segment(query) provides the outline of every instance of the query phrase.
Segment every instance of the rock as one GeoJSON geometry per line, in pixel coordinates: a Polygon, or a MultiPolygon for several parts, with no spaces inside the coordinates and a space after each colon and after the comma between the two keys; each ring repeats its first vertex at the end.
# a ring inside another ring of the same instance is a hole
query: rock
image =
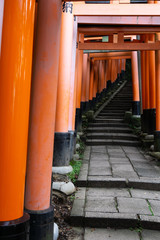
{"type": "Polygon", "coordinates": [[[151,145],[150,148],[151,151],[154,151],[154,145],[151,145]]]}
{"type": "Polygon", "coordinates": [[[70,195],[76,191],[76,189],[73,183],[71,182],[65,183],[67,182],[53,182],[52,187],[52,189],[58,190],[66,194],[66,195],[70,195]]]}
{"type": "Polygon", "coordinates": [[[83,135],[83,132],[79,132],[76,134],[80,136],[79,137],[83,135]]]}
{"type": "Polygon", "coordinates": [[[79,154],[75,154],[74,153],[73,158],[74,161],[79,160],[79,154]]]}
{"type": "Polygon", "coordinates": [[[138,114],[138,116],[136,115],[132,115],[131,120],[132,125],[136,127],[140,127],[141,125],[141,118],[138,114]]]}
{"type": "Polygon", "coordinates": [[[125,112],[125,116],[124,119],[125,117],[125,122],[130,123],[131,122],[132,112],[128,111],[125,112]]]}
{"type": "Polygon", "coordinates": [[[80,148],[80,144],[77,143],[76,146],[76,150],[80,148]]]}
{"type": "Polygon", "coordinates": [[[54,238],[52,239],[57,240],[59,236],[59,231],[58,226],[55,222],[54,225],[54,238]]]}
{"type": "Polygon", "coordinates": [[[61,191],[63,192],[67,195],[69,195],[73,194],[76,190],[76,189],[73,183],[71,182],[69,182],[67,183],[63,185],[62,184],[61,191]]]}
{"type": "Polygon", "coordinates": [[[52,171],[53,173],[57,173],[63,175],[65,175],[73,171],[73,170],[72,166],[63,166],[59,167],[52,167],[52,171]]]}
{"type": "Polygon", "coordinates": [[[145,140],[154,140],[154,135],[146,135],[145,138],[145,140]]]}

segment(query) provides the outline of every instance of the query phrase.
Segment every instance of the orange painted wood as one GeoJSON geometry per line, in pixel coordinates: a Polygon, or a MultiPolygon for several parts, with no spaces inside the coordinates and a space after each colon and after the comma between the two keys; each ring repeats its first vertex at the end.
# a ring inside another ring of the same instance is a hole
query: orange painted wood
{"type": "Polygon", "coordinates": [[[86,87],[87,83],[87,66],[88,54],[86,53],[84,54],[83,55],[83,62],[82,77],[82,90],[81,97],[81,101],[84,102],[86,101],[86,89],[87,85],[86,87]]]}
{"type": "MultiPolygon", "coordinates": [[[[156,97],[155,82],[155,51],[149,51],[149,77],[150,93],[150,108],[156,108],[156,97]]],[[[149,36],[149,40],[151,41],[155,41],[155,36],[156,35],[152,34],[149,36]]]]}
{"type": "Polygon", "coordinates": [[[30,96],[31,74],[32,62],[33,40],[35,6],[35,0],[5,0],[4,7],[4,12],[2,36],[2,40],[0,64],[0,123],[0,182],[0,221],[8,221],[20,218],[23,216],[24,206],[24,195],[25,183],[26,165],[27,151],[28,133],[29,111],[30,96]]]}
{"type": "Polygon", "coordinates": [[[124,16],[160,16],[160,6],[156,6],[155,4],[91,4],[79,3],[75,3],[74,8],[74,15],[79,16],[124,16]]]}
{"type": "Polygon", "coordinates": [[[139,82],[138,67],[138,60],[137,51],[133,51],[132,54],[131,67],[132,65],[132,80],[133,96],[133,101],[140,101],[139,90],[139,82]]]}
{"type": "Polygon", "coordinates": [[[90,55],[89,55],[91,58],[96,57],[116,57],[119,56],[117,57],[122,56],[131,56],[131,52],[103,52],[105,53],[101,52],[96,52],[98,53],[94,52],[96,53],[90,53],[90,55]]]}
{"type": "Polygon", "coordinates": [[[145,66],[145,53],[146,55],[145,51],[141,51],[141,78],[142,92],[142,108],[145,109],[146,109],[146,103],[145,88],[146,81],[145,78],[145,71],[146,73],[145,66]]]}
{"type": "Polygon", "coordinates": [[[58,132],[68,132],[69,114],[70,93],[71,74],[72,58],[72,52],[73,32],[73,27],[74,21],[73,16],[74,15],[69,12],[63,12],[62,10],[61,31],[60,48],[59,65],[58,86],[57,95],[56,116],[56,120],[55,131],[58,132]]]}
{"type": "Polygon", "coordinates": [[[31,102],[30,119],[30,125],[28,147],[27,175],[26,180],[25,208],[34,211],[39,211],[44,210],[50,207],[51,181],[53,156],[54,134],[55,128],[56,106],[57,93],[58,75],[59,52],[60,38],[61,12],[61,5],[59,0],[41,0],[38,5],[38,14],[37,31],[36,46],[34,58],[31,102]]]}
{"type": "Polygon", "coordinates": [[[92,100],[93,98],[93,88],[94,74],[94,61],[92,58],[90,61],[90,81],[89,96],[89,100],[92,100]]]}
{"type": "MultiPolygon", "coordinates": [[[[77,69],[77,89],[76,104],[76,108],[80,108],[81,99],[82,83],[82,74],[83,58],[83,52],[82,50],[78,50],[78,57],[77,66],[78,64],[77,69]]],[[[79,41],[84,42],[84,34],[79,34],[79,41]]]]}
{"type": "MultiPolygon", "coordinates": [[[[150,92],[149,88],[150,90],[149,83],[149,51],[146,51],[145,58],[145,71],[146,69],[145,74],[145,82],[146,80],[145,89],[145,93],[146,99],[145,97],[146,104],[145,106],[147,110],[148,109],[150,108],[150,92]]],[[[148,41],[148,36],[146,36],[146,41],[148,41]]]]}
{"type": "Polygon", "coordinates": [[[105,42],[99,43],[79,43],[79,50],[133,50],[131,51],[140,50],[156,50],[160,49],[160,40],[159,42],[151,43],[134,43],[130,44],[126,43],[103,43],[105,42]]]}
{"type": "MultiPolygon", "coordinates": [[[[156,131],[160,131],[160,50],[158,51],[156,51],[156,131]]],[[[160,41],[160,32],[158,35],[157,33],[157,37],[160,41]]]]}

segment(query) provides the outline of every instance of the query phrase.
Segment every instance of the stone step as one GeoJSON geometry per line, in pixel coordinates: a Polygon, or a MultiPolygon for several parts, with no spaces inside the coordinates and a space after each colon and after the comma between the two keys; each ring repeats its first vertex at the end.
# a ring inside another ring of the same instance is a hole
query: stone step
{"type": "Polygon", "coordinates": [[[128,124],[126,123],[110,122],[112,121],[106,122],[108,123],[104,122],[100,123],[99,121],[97,122],[95,122],[89,123],[88,127],[113,127],[124,128],[128,128],[128,124]]]}
{"type": "Polygon", "coordinates": [[[88,133],[92,132],[93,133],[97,132],[102,133],[132,133],[132,130],[129,128],[120,128],[116,127],[118,128],[114,127],[102,127],[100,124],[100,127],[89,127],[87,130],[88,133]]]}
{"type": "Polygon", "coordinates": [[[125,133],[88,133],[87,135],[87,139],[91,139],[93,140],[97,139],[101,140],[103,139],[107,139],[112,140],[110,139],[121,140],[134,140],[132,141],[136,140],[137,142],[138,138],[136,135],[125,133]]]}
{"type": "Polygon", "coordinates": [[[106,114],[102,115],[104,114],[100,114],[96,117],[99,119],[124,119],[124,114],[120,114],[122,115],[118,114],[118,115],[106,114]]]}
{"type": "Polygon", "coordinates": [[[141,146],[141,143],[138,141],[124,140],[108,139],[87,139],[86,141],[86,145],[89,146],[104,146],[108,145],[123,146],[137,146],[135,147],[141,146]]]}
{"type": "Polygon", "coordinates": [[[145,229],[159,230],[160,226],[160,215],[159,208],[160,196],[159,192],[155,191],[150,192],[150,191],[134,189],[120,188],[108,188],[110,189],[102,188],[88,188],[79,188],[78,192],[75,194],[75,198],[72,209],[70,218],[70,222],[72,226],[80,227],[78,226],[97,228],[111,228],[115,229],[128,228],[136,228],[140,226],[145,229]]]}
{"type": "Polygon", "coordinates": [[[96,118],[94,121],[94,123],[111,123],[109,122],[116,123],[120,123],[124,122],[124,119],[102,119],[96,118]]]}
{"type": "Polygon", "coordinates": [[[105,113],[103,114],[108,113],[115,113],[119,114],[117,113],[124,114],[126,112],[123,110],[117,110],[119,109],[111,110],[113,109],[109,110],[104,110],[104,109],[99,113],[105,113]]]}
{"type": "Polygon", "coordinates": [[[116,113],[118,112],[111,113],[110,111],[108,112],[102,112],[104,111],[100,112],[98,116],[115,116],[113,117],[118,116],[124,116],[124,112],[118,113],[120,112],[116,113]]]}

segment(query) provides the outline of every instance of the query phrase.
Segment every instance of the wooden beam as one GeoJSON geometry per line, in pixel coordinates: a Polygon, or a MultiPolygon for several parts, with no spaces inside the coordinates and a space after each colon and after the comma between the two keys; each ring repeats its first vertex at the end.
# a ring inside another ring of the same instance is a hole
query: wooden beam
{"type": "Polygon", "coordinates": [[[126,43],[105,43],[101,42],[103,43],[79,43],[79,50],[127,50],[131,51],[144,50],[160,50],[160,42],[150,43],[130,43],[132,44],[126,43]]]}
{"type": "Polygon", "coordinates": [[[91,4],[75,3],[73,9],[73,14],[77,16],[160,16],[160,5],[156,4],[91,4]]]}
{"type": "Polygon", "coordinates": [[[116,60],[123,59],[131,59],[131,56],[118,56],[116,57],[97,57],[93,58],[94,61],[101,60],[106,60],[115,59],[113,60],[118,59],[116,60]]]}
{"type": "Polygon", "coordinates": [[[100,52],[98,53],[91,53],[89,54],[90,58],[99,57],[117,57],[117,56],[121,57],[122,55],[122,57],[127,56],[131,56],[131,52],[100,52]]]}
{"type": "MultiPolygon", "coordinates": [[[[155,26],[160,26],[160,16],[122,16],[93,16],[89,15],[91,16],[78,16],[77,19],[78,24],[103,24],[120,25],[144,25],[142,26],[148,25],[152,26],[157,25],[155,26]]],[[[134,6],[133,3],[132,6],[134,6]]]]}
{"type": "Polygon", "coordinates": [[[160,26],[126,26],[122,27],[124,26],[106,26],[102,27],[98,26],[89,26],[89,28],[87,24],[87,27],[83,26],[82,28],[80,25],[79,29],[79,33],[83,33],[87,35],[102,35],[100,36],[109,35],[115,33],[123,32],[123,33],[127,35],[134,34],[138,35],[140,34],[155,33],[160,32],[160,26]]]}

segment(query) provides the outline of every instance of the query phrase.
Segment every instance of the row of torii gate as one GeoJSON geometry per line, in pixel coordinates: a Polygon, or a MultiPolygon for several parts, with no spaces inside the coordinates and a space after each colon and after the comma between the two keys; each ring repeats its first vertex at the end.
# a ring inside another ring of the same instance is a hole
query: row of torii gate
{"type": "Polygon", "coordinates": [[[132,4],[127,0],[113,0],[108,4],[102,4],[86,3],[82,1],[62,2],[58,0],[0,0],[0,111],[0,236],[9,239],[26,239],[26,226],[30,216],[31,231],[33,235],[31,239],[53,239],[51,232],[45,234],[43,238],[37,226],[44,226],[53,225],[53,208],[51,204],[51,185],[52,163],[57,166],[69,164],[71,146],[74,141],[76,131],[79,125],[82,110],[91,108],[97,94],[101,92],[116,81],[117,77],[125,72],[126,59],[132,59],[133,107],[133,115],[140,115],[140,94],[142,98],[142,105],[143,127],[145,132],[151,133],[155,132],[155,148],[160,152],[160,11],[159,1],[150,1],[146,4],[132,4]],[[154,129],[154,114],[156,110],[156,129],[154,129]],[[139,91],[139,79],[140,75],[142,87],[139,91]],[[106,42],[102,42],[103,36],[108,36],[106,42]],[[139,52],[141,56],[141,63],[137,58],[139,52]],[[141,68],[141,75],[138,73],[141,68]]]}

